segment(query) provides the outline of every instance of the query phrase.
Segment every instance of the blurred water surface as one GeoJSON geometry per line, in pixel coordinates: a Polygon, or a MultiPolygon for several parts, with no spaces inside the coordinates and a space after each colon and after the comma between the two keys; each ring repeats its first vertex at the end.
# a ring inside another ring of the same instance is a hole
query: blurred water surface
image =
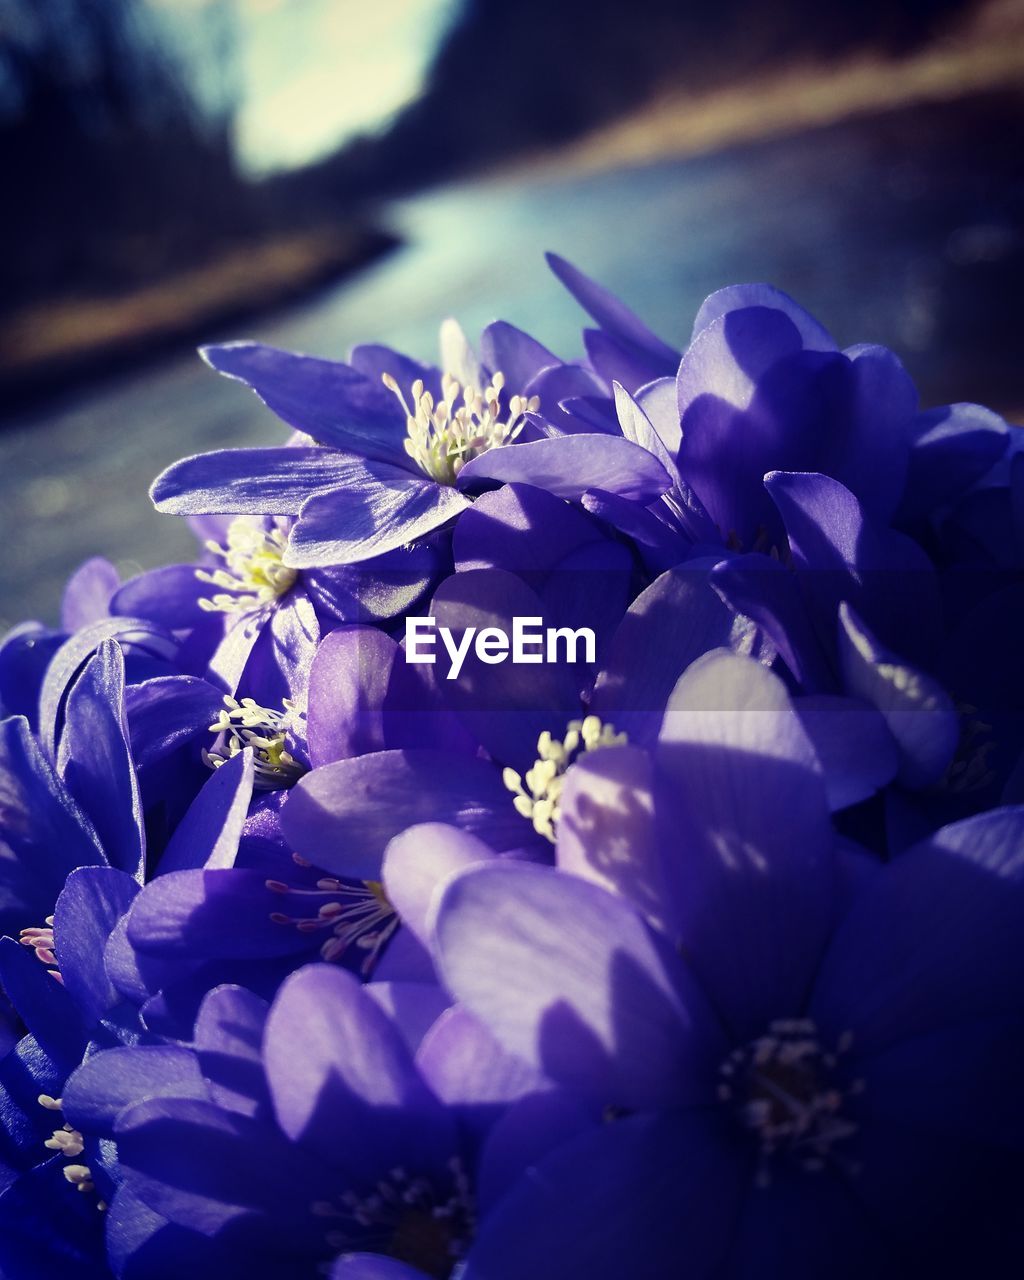
{"type": "MultiPolygon", "coordinates": [[[[355,341],[382,341],[425,358],[434,357],[439,319],[454,314],[471,334],[498,315],[532,332],[562,357],[579,356],[582,314],[546,271],[542,251],[556,248],[626,298],[667,340],[684,346],[696,308],[707,292],[738,280],[769,280],[799,297],[843,342],[877,341],[897,349],[922,388],[925,400],[984,399],[1009,412],[1024,406],[1024,383],[1013,299],[1024,284],[1024,175],[1007,129],[1020,104],[995,100],[932,107],[688,160],[670,159],[642,168],[581,175],[542,169],[464,185],[391,207],[387,217],[405,239],[404,247],[356,277],[281,313],[260,318],[216,338],[249,337],[325,356],[342,356],[355,341]]],[[[63,579],[84,558],[101,553],[127,573],[192,555],[192,537],[179,521],[153,513],[146,492],[154,475],[175,458],[207,449],[280,440],[282,427],[245,389],[210,372],[192,352],[183,350],[8,419],[0,436],[0,501],[6,536],[0,567],[0,625],[30,617],[55,620],[63,579]]]]}

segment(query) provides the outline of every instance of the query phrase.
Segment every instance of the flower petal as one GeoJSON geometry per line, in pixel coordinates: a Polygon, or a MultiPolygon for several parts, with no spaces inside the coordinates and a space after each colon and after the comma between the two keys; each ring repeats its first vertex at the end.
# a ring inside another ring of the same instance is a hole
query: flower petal
{"type": "Polygon", "coordinates": [[[162,875],[150,882],[134,901],[128,920],[128,937],[131,945],[147,955],[187,958],[236,957],[260,959],[305,950],[309,945],[309,937],[270,918],[281,907],[282,898],[268,889],[265,872],[235,868],[220,868],[211,870],[181,870],[162,875]]]}
{"type": "Polygon", "coordinates": [[[609,291],[589,278],[565,259],[554,253],[546,253],[546,260],[553,273],[583,308],[605,331],[626,343],[637,347],[659,357],[665,366],[664,372],[673,373],[678,363],[678,352],[660,339],[627,307],[609,291]]]}
{"type": "Polygon", "coordinates": [[[148,619],[171,630],[181,630],[195,626],[207,616],[199,605],[199,600],[212,594],[217,589],[197,578],[197,566],[193,564],[177,564],[150,570],[128,580],[115,591],[110,602],[111,613],[148,619]]]}
{"type": "Polygon", "coordinates": [[[774,558],[757,553],[749,553],[724,559],[712,572],[710,581],[714,589],[735,612],[748,616],[765,633],[803,690],[810,692],[834,689],[839,673],[832,669],[831,645],[814,630],[795,573],[774,558]]]}
{"type": "Polygon", "coordinates": [[[104,968],[104,951],[108,940],[119,920],[129,909],[139,890],[137,882],[125,873],[109,867],[82,867],[70,874],[56,902],[54,910],[54,938],[63,984],[89,1024],[95,1024],[117,1002],[118,994],[104,968]]]}
{"type": "Polygon", "coordinates": [[[847,691],[876,707],[883,717],[898,747],[900,758],[898,780],[907,787],[920,788],[938,781],[952,760],[959,737],[959,719],[948,695],[936,682],[880,645],[848,604],[844,603],[839,608],[840,631],[839,636],[840,659],[847,691]]]}
{"type": "Polygon", "coordinates": [[[63,1110],[71,1125],[95,1135],[111,1136],[118,1116],[125,1110],[144,1099],[162,1096],[207,1099],[208,1091],[195,1055],[191,1050],[175,1045],[139,1045],[130,1047],[117,1047],[93,1054],[73,1073],[62,1094],[63,1110]]]}
{"type": "Polygon", "coordinates": [[[721,1274],[729,1280],[741,1280],[760,1273],[764,1263],[766,1243],[770,1239],[773,1259],[778,1258],[779,1275],[796,1280],[815,1280],[827,1276],[831,1280],[860,1280],[867,1275],[876,1280],[901,1280],[910,1273],[900,1265],[883,1233],[856,1198],[856,1189],[847,1187],[829,1172],[814,1174],[785,1168],[772,1172],[770,1185],[754,1189],[746,1196],[740,1217],[735,1227],[730,1264],[721,1274]]]}
{"type": "Polygon", "coordinates": [[[54,655],[47,669],[39,698],[39,739],[50,758],[55,758],[66,698],[75,679],[85,664],[105,640],[116,640],[124,653],[127,684],[134,684],[152,677],[161,676],[170,669],[168,662],[177,656],[178,647],[172,635],[160,627],[143,619],[117,617],[103,619],[69,637],[54,655]]]}
{"type": "Polygon", "coordinates": [[[630,905],[601,888],[555,870],[514,862],[496,861],[466,870],[448,883],[437,910],[435,950],[443,979],[456,998],[481,1020],[504,1047],[555,1081],[597,1103],[640,1108],[678,1104],[685,1099],[704,1096],[712,1088],[707,1072],[717,1062],[721,1036],[701,996],[678,959],[660,947],[630,905]]]}
{"type": "Polygon", "coordinates": [[[214,771],[202,787],[174,832],[160,859],[159,874],[203,867],[207,869],[233,867],[253,791],[254,769],[252,748],[247,748],[214,771]]]}
{"type": "Polygon", "coordinates": [[[486,1133],[477,1180],[478,1203],[483,1214],[487,1214],[522,1177],[539,1164],[545,1155],[601,1123],[594,1109],[562,1090],[548,1087],[545,1091],[529,1093],[504,1110],[486,1133]]]}
{"type": "Polygon", "coordinates": [[[405,926],[425,945],[430,946],[430,937],[428,923],[436,890],[449,875],[496,856],[493,850],[476,837],[456,827],[439,823],[423,823],[408,828],[389,842],[384,855],[382,874],[385,890],[405,926]]]}
{"type": "Polygon", "coordinates": [[[429,1030],[417,1054],[417,1066],[427,1084],[445,1105],[458,1113],[460,1121],[481,1132],[516,1100],[539,1090],[550,1089],[550,1084],[535,1066],[511,1054],[500,1046],[488,1029],[464,1007],[456,1005],[444,1012],[429,1030]]]}
{"type": "Polygon", "coordinates": [[[674,353],[671,360],[624,342],[603,330],[590,328],[583,330],[584,343],[589,361],[594,369],[606,383],[618,383],[634,393],[648,383],[671,373],[678,363],[674,353]]]}
{"type": "Polygon", "coordinates": [[[242,987],[225,985],[215,988],[203,1000],[195,1021],[194,1046],[210,1096],[221,1106],[248,1115],[254,1115],[269,1106],[269,1097],[261,1053],[262,1042],[269,1008],[267,1002],[242,987]]]}
{"type": "Polygon", "coordinates": [[[728,286],[714,292],[702,304],[695,319],[691,341],[713,322],[730,312],[747,308],[764,308],[782,312],[796,328],[805,349],[827,352],[836,350],[836,345],[826,330],[806,311],[787,294],[770,285],[755,283],[728,286]]]}
{"type": "Polygon", "coordinates": [[[671,486],[671,478],[654,456],[626,439],[609,435],[579,433],[493,448],[467,463],[459,475],[459,487],[463,489],[482,484],[520,482],[534,485],[562,498],[577,500],[589,489],[605,490],[647,504],[671,486]]]}
{"type": "Polygon", "coordinates": [[[565,1280],[569,1276],[597,1280],[664,1280],[671,1275],[706,1279],[720,1274],[733,1238],[745,1183],[743,1161],[702,1111],[664,1117],[634,1116],[589,1130],[552,1151],[523,1177],[485,1218],[466,1262],[465,1280],[565,1280]]]}
{"type": "Polygon", "coordinates": [[[711,567],[707,562],[684,563],[660,575],[633,601],[611,640],[604,668],[596,683],[591,710],[604,720],[612,722],[617,730],[627,732],[630,742],[644,747],[656,742],[667,702],[680,676],[692,662],[711,650],[726,646],[749,653],[755,637],[748,621],[737,617],[724,603],[709,583],[711,567]],[[637,662],[637,654],[642,652],[645,660],[637,662]]]}
{"type": "Polygon", "coordinates": [[[125,683],[124,660],[118,644],[106,639],[89,660],[68,693],[57,757],[58,772],[90,817],[110,864],[142,880],[145,856],[145,838],[139,788],[129,742],[124,707],[125,683]]]}
{"type": "Polygon", "coordinates": [[[780,1011],[800,1009],[831,923],[836,882],[834,850],[821,766],[779,679],[757,663],[720,650],[696,661],[678,682],[667,711],[656,755],[663,783],[655,795],[666,876],[674,915],[672,929],[680,938],[689,960],[733,1035],[741,1041],[758,1036],[780,1011]]]}
{"type": "Polygon", "coordinates": [[[480,348],[483,362],[492,373],[500,371],[504,374],[509,392],[522,394],[533,379],[544,369],[561,363],[558,358],[528,334],[505,321],[495,321],[487,326],[481,335],[480,348]]]}
{"type": "Polygon", "coordinates": [[[387,1015],[412,1054],[416,1054],[428,1032],[451,1006],[451,998],[435,981],[410,979],[379,980],[375,972],[374,979],[363,986],[363,991],[374,1000],[387,1015]]]}
{"type": "Polygon", "coordinates": [[[10,937],[1,937],[0,942],[0,982],[8,1000],[40,1047],[64,1075],[68,1075],[80,1060],[89,1039],[89,1031],[76,1004],[68,993],[38,961],[10,937]]]}
{"type": "Polygon", "coordinates": [[[830,809],[837,811],[868,798],[894,778],[899,762],[895,742],[882,716],[873,706],[859,700],[830,695],[818,695],[794,699],[794,707],[822,765],[830,809]]]}
{"type": "Polygon", "coordinates": [[[305,501],[316,494],[343,486],[361,469],[361,460],[340,452],[311,446],[217,450],[181,459],[162,472],[151,488],[150,495],[157,510],[170,514],[191,515],[207,513],[297,515],[305,501]]]}
{"type": "Polygon", "coordinates": [[[858,1056],[858,1077],[864,1081],[863,1092],[872,1120],[943,1135],[959,1140],[1020,1149],[1024,1144],[1024,1103],[1019,1086],[1019,1064],[1024,1056],[1024,1019],[1017,1016],[961,1023],[895,1043],[878,1053],[858,1056]]]}
{"type": "Polygon", "coordinates": [[[69,578],[63,594],[61,609],[61,627],[68,632],[72,632],[108,616],[112,597],[118,590],[120,583],[120,575],[114,564],[102,557],[93,557],[82,564],[69,578]]]}
{"type": "Polygon", "coordinates": [[[277,1119],[287,1136],[370,1185],[383,1173],[399,1164],[424,1173],[443,1165],[454,1149],[454,1131],[449,1117],[421,1080],[402,1038],[390,1020],[350,974],[333,966],[313,965],[298,971],[285,982],[268,1016],[263,1055],[277,1119]]]}
{"type": "MultiPolygon", "coordinates": [[[[580,665],[563,663],[514,663],[509,658],[499,663],[485,662],[471,646],[458,677],[441,680],[442,696],[474,736],[497,761],[524,770],[535,762],[538,737],[546,729],[561,737],[569,720],[579,714],[580,665]]],[[[495,628],[513,639],[516,618],[528,620],[522,624],[534,635],[547,623],[543,601],[517,576],[500,569],[475,569],[456,573],[439,585],[430,609],[438,628],[447,628],[458,643],[475,627],[477,637],[485,628],[495,628]]],[[[435,648],[438,663],[445,663],[446,656],[439,638],[435,648]]],[[[542,657],[536,648],[530,657],[542,657]]]]}
{"type": "Polygon", "coordinates": [[[100,864],[104,858],[90,823],[45,758],[22,716],[0,721],[0,810],[3,814],[3,830],[0,839],[0,932],[17,935],[21,928],[41,923],[50,912],[68,874],[77,866],[100,864]]]}
{"type": "Polygon", "coordinates": [[[274,1232],[301,1228],[318,1191],[316,1175],[322,1167],[310,1151],[303,1151],[287,1141],[271,1123],[224,1110],[202,1099],[153,1097],[123,1111],[117,1123],[118,1162],[128,1173],[132,1190],[148,1205],[172,1221],[211,1236],[230,1224],[259,1230],[272,1210],[274,1232]]]}
{"type": "Polygon", "coordinates": [[[459,754],[425,750],[389,750],[326,765],[305,776],[291,791],[281,813],[281,827],[287,841],[315,864],[338,875],[361,879],[379,879],[383,853],[390,839],[419,822],[447,822],[476,835],[498,851],[519,847],[530,829],[515,810],[497,769],[481,760],[459,754]]]}
{"type": "Polygon", "coordinates": [[[1006,424],[997,414],[979,405],[965,403],[943,406],[918,414],[912,428],[913,439],[905,489],[898,515],[899,523],[905,526],[926,520],[931,513],[964,493],[992,467],[1006,452],[1009,436],[1006,424]]]}
{"type": "Polygon", "coordinates": [[[129,688],[125,693],[132,752],[140,775],[158,765],[171,752],[192,740],[206,735],[223,706],[224,692],[204,680],[190,676],[156,677],[129,688]]]}
{"type": "Polygon", "coordinates": [[[201,355],[212,368],[251,387],[269,408],[291,427],[334,449],[404,465],[405,416],[394,396],[384,387],[379,377],[373,379],[346,364],[280,350],[259,343],[243,341],[201,348],[201,355]]]}
{"type": "Polygon", "coordinates": [[[385,1255],[364,1253],[349,1253],[341,1256],[335,1261],[329,1274],[329,1280],[427,1280],[425,1273],[412,1266],[385,1255]]]}
{"type": "Polygon", "coordinates": [[[913,661],[926,661],[942,628],[937,578],[929,558],[915,541],[874,521],[851,491],[830,477],[821,474],[772,472],[763,481],[785,524],[792,558],[810,615],[826,647],[831,650],[836,628],[835,613],[842,600],[853,606],[884,644],[896,647],[913,661]]]}
{"type": "Polygon", "coordinates": [[[379,463],[353,463],[343,483],[305,501],[291,535],[284,562],[295,569],[356,563],[393,551],[438,529],[469,506],[469,500],[455,489],[379,463]]]}
{"type": "Polygon", "coordinates": [[[476,569],[498,569],[517,574],[535,589],[544,577],[575,551],[604,537],[597,523],[576,507],[542,489],[526,484],[509,484],[480,496],[457,524],[453,536],[453,548],[456,568],[460,573],[476,569]]]}
{"type": "Polygon", "coordinates": [[[307,738],[311,764],[316,767],[332,762],[384,749],[384,704],[391,678],[392,667],[399,655],[398,645],[388,635],[372,626],[344,626],[333,631],[323,639],[313,660],[310,675],[307,721],[307,738]]]}
{"type": "Polygon", "coordinates": [[[859,1055],[955,1024],[1019,1013],[1024,1001],[1024,949],[1019,945],[1024,923],[1024,807],[996,810],[943,828],[929,840],[895,859],[861,891],[832,940],[818,976],[810,1009],[820,1027],[835,1038],[849,1031],[859,1055]]]}
{"type": "Polygon", "coordinates": [[[557,828],[557,867],[618,893],[632,903],[640,913],[659,928],[665,928],[663,909],[665,900],[664,875],[655,831],[652,786],[652,763],[648,753],[632,746],[616,746],[587,753],[568,770],[559,800],[557,828]]]}

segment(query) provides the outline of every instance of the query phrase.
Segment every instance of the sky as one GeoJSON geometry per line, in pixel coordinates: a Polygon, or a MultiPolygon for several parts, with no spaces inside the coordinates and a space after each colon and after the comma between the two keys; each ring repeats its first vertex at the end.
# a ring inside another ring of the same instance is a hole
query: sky
{"type": "Polygon", "coordinates": [[[241,162],[255,172],[302,164],[329,151],[351,135],[382,125],[400,106],[416,96],[439,37],[451,15],[451,0],[239,0],[242,9],[240,75],[241,107],[236,118],[236,141],[241,162]]]}
{"type": "Polygon", "coordinates": [[[452,18],[458,0],[148,0],[176,24],[185,25],[215,4],[230,7],[236,48],[232,75],[240,98],[234,126],[238,159],[247,171],[256,175],[302,164],[326,154],[353,135],[382,126],[397,109],[416,96],[438,40],[452,18]]]}

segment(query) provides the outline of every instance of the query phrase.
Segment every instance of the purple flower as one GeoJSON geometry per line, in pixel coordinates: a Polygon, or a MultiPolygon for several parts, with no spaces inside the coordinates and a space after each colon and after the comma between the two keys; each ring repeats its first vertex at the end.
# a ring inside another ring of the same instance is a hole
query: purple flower
{"type": "Polygon", "coordinates": [[[107,639],[68,684],[58,689],[59,716],[44,718],[60,720],[52,756],[19,716],[0,721],[0,781],[3,815],[3,839],[0,845],[0,930],[9,934],[44,924],[70,871],[82,866],[113,866],[141,880],[145,855],[145,839],[137,781],[124,716],[125,665],[120,646],[107,639]]]}
{"type": "Polygon", "coordinates": [[[436,988],[406,984],[362,986],[338,969],[314,965],[290,977],[269,1008],[247,992],[224,986],[211,993],[198,1015],[192,1047],[122,1049],[90,1059],[70,1083],[64,1105],[76,1123],[114,1137],[123,1182],[110,1207],[111,1252],[116,1259],[149,1253],[171,1225],[176,1248],[198,1280],[225,1274],[256,1274],[268,1269],[297,1277],[321,1275],[324,1263],[341,1256],[344,1276],[449,1277],[469,1251],[480,1207],[526,1158],[583,1123],[573,1105],[531,1106],[530,1095],[549,1090],[533,1071],[503,1054],[480,1026],[461,1011],[444,1012],[446,1001],[436,988]],[[518,1103],[518,1154],[499,1121],[518,1103]]]}
{"type": "Polygon", "coordinates": [[[0,1271],[11,1280],[74,1274],[93,1280],[232,1280],[266,1274],[339,1280],[536,1280],[788,1277],[1003,1275],[1022,1185],[1024,992],[1024,692],[1013,643],[1024,620],[1024,475],[1020,433],[971,404],[919,413],[912,383],[890,351],[836,344],[793,300],[765,285],[734,286],[705,301],[684,354],[562,258],[551,268],[592,317],[583,362],[567,364],[508,323],[486,328],[477,357],[453,321],[443,326],[440,369],[367,345],[339,364],[244,342],[206,349],[208,364],[251,388],[294,433],[283,447],[213,451],[176,463],[153,486],[159,509],[187,516],[203,547],[196,559],[120,581],[107,561],[87,561],[68,584],[59,631],[28,622],[0,650],[0,1002],[0,1271]],[[406,619],[430,611],[439,666],[402,647],[406,619]],[[518,626],[549,631],[543,656],[509,662],[518,626]],[[499,648],[464,643],[448,679],[443,649],[489,632],[499,648]]]}
{"type": "Polygon", "coordinates": [[[183,460],[165,471],[152,488],[157,509],[178,514],[229,513],[297,516],[283,561],[290,568],[352,564],[393,551],[439,530],[469,507],[472,487],[522,479],[574,498],[593,487],[651,498],[665,485],[661,466],[622,440],[586,435],[511,444],[537,405],[529,381],[557,359],[510,325],[492,325],[484,334],[485,368],[466,350],[457,351],[450,361],[467,367],[461,378],[420,365],[383,347],[356,348],[349,365],[300,356],[249,343],[207,348],[203,355],[214,368],[251,386],[276,413],[302,435],[287,448],[218,451],[183,460]],[[507,397],[498,358],[523,379],[517,393],[507,397]]]}
{"type": "Polygon", "coordinates": [[[291,847],[336,876],[379,880],[385,846],[406,828],[422,823],[445,822],[476,836],[495,851],[534,858],[550,855],[549,804],[563,774],[576,756],[625,733],[642,746],[655,741],[667,698],[684,668],[701,654],[724,643],[772,660],[754,628],[733,616],[708,584],[709,565],[679,568],[659,577],[620,618],[622,595],[611,590],[624,568],[605,539],[593,542],[590,521],[547,494],[525,486],[510,487],[484,499],[468,517],[467,537],[459,536],[461,570],[441,584],[430,608],[437,621],[460,635],[469,627],[497,626],[510,634],[513,616],[569,621],[560,611],[569,599],[597,617],[604,613],[608,658],[603,672],[563,663],[541,666],[467,660],[457,682],[438,678],[428,699],[419,673],[437,668],[407,665],[402,649],[378,632],[338,631],[324,641],[314,663],[310,692],[310,739],[314,767],[291,791],[281,813],[282,830],[291,847]],[[550,561],[538,555],[525,531],[544,515],[550,561]],[[605,563],[605,598],[594,601],[597,565],[605,563]],[[476,568],[473,555],[521,568],[476,568]],[[323,714],[331,690],[336,715],[323,714]]]}
{"type": "Polygon", "coordinates": [[[435,538],[357,564],[298,571],[283,564],[292,521],[240,516],[192,518],[206,548],[199,564],[171,565],[143,573],[117,589],[110,604],[111,612],[148,619],[176,631],[189,630],[184,661],[188,670],[203,673],[231,694],[240,688],[264,703],[279,701],[295,686],[295,668],[310,659],[303,651],[340,622],[386,622],[413,607],[450,566],[447,550],[435,538]]]}
{"type": "Polygon", "coordinates": [[[4,1275],[19,1280],[68,1268],[87,1276],[107,1277],[103,1211],[113,1188],[108,1159],[95,1132],[83,1131],[67,1117],[62,1097],[67,1079],[86,1056],[112,1045],[137,1042],[143,1031],[133,1010],[124,1004],[109,977],[104,959],[106,945],[139,888],[130,877],[112,868],[94,866],[73,870],[58,898],[48,926],[21,938],[36,949],[36,959],[9,939],[0,939],[0,977],[28,1032],[0,1062],[0,1230],[2,1234],[4,1275]]]}
{"type": "Polygon", "coordinates": [[[682,678],[666,717],[653,778],[625,747],[579,765],[562,803],[557,870],[492,862],[463,872],[443,892],[435,922],[439,967],[448,986],[508,1050],[616,1118],[540,1162],[481,1231],[465,1276],[662,1276],[684,1267],[697,1276],[753,1273],[767,1249],[788,1275],[906,1275],[927,1264],[937,1275],[998,1249],[1024,1129],[1012,1067],[1022,1047],[1023,809],[1006,809],[952,826],[882,870],[840,852],[830,831],[820,765],[777,679],[747,660],[710,654],[682,678]]]}

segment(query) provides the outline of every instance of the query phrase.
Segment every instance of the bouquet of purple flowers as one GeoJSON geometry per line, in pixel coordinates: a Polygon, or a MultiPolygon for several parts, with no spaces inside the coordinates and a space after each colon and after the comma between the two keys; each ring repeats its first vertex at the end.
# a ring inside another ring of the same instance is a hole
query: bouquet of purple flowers
{"type": "Polygon", "coordinates": [[[179,461],[154,482],[153,501],[196,531],[197,559],[121,581],[109,562],[90,559],[67,584],[60,630],[26,622],[0,645],[0,1273],[4,1280],[424,1280],[846,1280],[1019,1274],[1024,1132],[1024,462],[1021,433],[976,404],[920,410],[912,382],[892,352],[870,344],[841,351],[816,320],[768,285],[730,286],[705,301],[683,354],[563,259],[552,268],[591,318],[583,359],[565,362],[508,322],[490,324],[475,346],[448,320],[438,368],[374,344],[337,363],[242,342],[204,349],[206,363],[252,390],[290,429],[279,447],[213,451],[179,461]]]}

